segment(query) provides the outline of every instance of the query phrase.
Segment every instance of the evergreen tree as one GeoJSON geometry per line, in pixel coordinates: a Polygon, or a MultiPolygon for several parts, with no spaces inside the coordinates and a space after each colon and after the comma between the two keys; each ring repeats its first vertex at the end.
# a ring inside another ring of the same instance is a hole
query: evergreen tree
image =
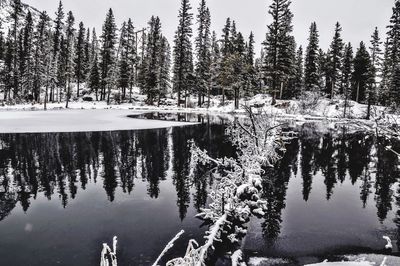
{"type": "Polygon", "coordinates": [[[158,78],[159,87],[158,94],[159,92],[158,99],[158,106],[160,103],[160,98],[165,97],[170,87],[170,76],[171,54],[171,49],[167,39],[168,38],[162,37],[160,47],[159,69],[158,78]]]}
{"type": "Polygon", "coordinates": [[[105,22],[103,26],[103,32],[101,37],[102,45],[100,53],[101,55],[101,61],[100,65],[101,73],[101,95],[100,100],[105,100],[107,89],[107,103],[110,103],[111,86],[115,82],[112,80],[114,76],[113,73],[114,64],[116,63],[116,56],[115,48],[117,40],[115,19],[113,13],[112,9],[109,9],[106,18],[105,22]]]}
{"type": "Polygon", "coordinates": [[[345,100],[344,113],[344,117],[346,117],[346,115],[348,104],[348,100],[350,95],[351,84],[353,69],[353,49],[351,43],[349,43],[345,46],[344,51],[343,65],[342,74],[342,78],[341,80],[342,84],[341,86],[342,90],[341,92],[344,96],[345,100]]]}
{"type": "Polygon", "coordinates": [[[198,9],[197,21],[198,27],[198,34],[195,40],[196,51],[197,59],[195,72],[196,74],[196,85],[198,96],[198,106],[201,106],[204,101],[204,97],[205,93],[209,90],[210,77],[211,57],[211,34],[210,30],[211,22],[210,12],[206,5],[205,0],[202,0],[198,9]]]}
{"type": "Polygon", "coordinates": [[[181,6],[178,17],[179,19],[179,23],[178,28],[175,34],[174,47],[173,53],[174,55],[173,82],[173,86],[174,90],[178,95],[178,107],[181,102],[181,95],[182,91],[185,91],[185,102],[187,102],[187,93],[191,88],[193,84],[193,60],[191,39],[192,35],[192,25],[193,15],[191,12],[191,8],[189,0],[181,0],[181,6]]]}
{"type": "Polygon", "coordinates": [[[210,98],[211,92],[213,95],[217,95],[219,91],[219,79],[221,63],[221,59],[220,46],[219,46],[216,33],[213,31],[211,39],[211,56],[210,77],[210,89],[208,92],[208,101],[207,106],[210,106],[210,98]]]}
{"type": "Polygon", "coordinates": [[[126,90],[129,86],[130,71],[129,66],[129,62],[128,53],[129,49],[128,44],[128,39],[127,24],[128,23],[124,22],[121,28],[120,33],[120,45],[119,43],[120,48],[119,65],[118,87],[122,89],[122,98],[124,99],[126,94],[126,90]]]}
{"type": "Polygon", "coordinates": [[[75,51],[75,75],[77,83],[77,97],[79,97],[80,93],[80,88],[81,82],[85,80],[85,66],[86,68],[85,50],[86,46],[85,41],[85,37],[86,29],[84,26],[83,22],[80,22],[79,27],[76,44],[75,51]]]}
{"type": "Polygon", "coordinates": [[[275,104],[276,94],[279,90],[282,96],[283,87],[293,73],[293,62],[295,50],[294,49],[294,40],[292,34],[293,27],[292,22],[293,15],[290,10],[291,0],[273,0],[269,12],[273,19],[273,22],[268,27],[268,32],[266,40],[264,44],[266,52],[265,63],[265,76],[271,88],[273,97],[273,104],[275,104]]]}
{"type": "Polygon", "coordinates": [[[59,53],[61,48],[60,47],[61,38],[62,34],[62,30],[64,25],[63,21],[64,19],[64,14],[62,2],[61,0],[59,3],[58,11],[57,9],[56,17],[54,25],[54,34],[53,36],[54,40],[53,45],[53,49],[54,57],[56,57],[58,53],[59,53]]]}
{"type": "Polygon", "coordinates": [[[382,74],[381,72],[382,77],[379,88],[379,102],[383,105],[387,106],[390,102],[390,97],[388,97],[389,93],[390,82],[391,74],[391,61],[389,43],[388,39],[387,39],[384,45],[384,54],[382,66],[382,74]]]}
{"type": "Polygon", "coordinates": [[[245,61],[245,72],[244,76],[245,80],[245,92],[244,96],[248,97],[249,96],[253,95],[255,91],[255,88],[257,88],[257,73],[255,67],[255,63],[254,54],[255,56],[254,47],[254,35],[252,31],[249,36],[248,43],[246,44],[245,61]]]}
{"type": "Polygon", "coordinates": [[[19,94],[20,80],[20,76],[18,64],[18,46],[19,44],[18,39],[20,22],[20,18],[23,13],[22,4],[20,0],[11,0],[10,5],[10,12],[9,17],[11,21],[11,29],[12,29],[11,33],[13,40],[9,49],[12,48],[9,55],[9,59],[12,63],[12,70],[11,68],[12,76],[12,82],[13,94],[14,100],[19,94]]]}
{"type": "Polygon", "coordinates": [[[341,74],[342,68],[343,54],[344,44],[341,35],[342,30],[341,25],[337,22],[335,27],[335,31],[328,55],[328,66],[327,64],[328,70],[326,84],[326,93],[330,96],[331,100],[337,92],[339,92],[341,85],[341,74]]]}
{"type": "Polygon", "coordinates": [[[160,81],[162,64],[166,62],[160,62],[164,55],[162,49],[164,44],[164,49],[166,49],[164,41],[165,41],[161,33],[161,23],[159,17],[155,17],[153,16],[149,22],[149,26],[150,30],[147,36],[147,46],[145,60],[145,81],[143,90],[147,96],[147,100],[148,104],[153,104],[158,95],[158,101],[159,103],[161,93],[160,92],[160,81]]]}
{"type": "Polygon", "coordinates": [[[294,84],[293,91],[289,97],[297,97],[300,95],[302,90],[304,86],[304,67],[303,54],[303,50],[302,46],[300,46],[296,54],[295,67],[294,84]]]}
{"type": "Polygon", "coordinates": [[[378,87],[378,81],[381,77],[382,65],[382,51],[381,47],[382,43],[379,36],[379,32],[377,27],[376,27],[371,37],[370,56],[371,54],[371,67],[370,72],[371,70],[372,85],[369,89],[368,96],[367,94],[368,99],[368,103],[367,120],[370,116],[371,105],[377,103],[379,99],[378,87]]]}
{"type": "Polygon", "coordinates": [[[382,82],[385,87],[386,84],[387,88],[383,87],[383,91],[387,90],[388,98],[384,100],[387,104],[392,103],[399,103],[398,97],[395,97],[399,94],[400,87],[395,86],[400,78],[395,75],[398,73],[398,66],[400,62],[400,1],[395,1],[395,4],[393,8],[393,13],[390,19],[390,23],[388,27],[389,30],[387,34],[387,41],[385,49],[385,57],[383,78],[382,82]]]}
{"type": "Polygon", "coordinates": [[[20,75],[19,79],[21,84],[22,94],[28,101],[27,97],[31,92],[32,88],[33,74],[32,64],[33,58],[33,22],[32,15],[30,11],[28,11],[23,28],[21,31],[21,38],[20,42],[21,46],[19,50],[19,59],[18,57],[19,65],[19,71],[20,75]]]}
{"type": "Polygon", "coordinates": [[[5,42],[4,38],[2,25],[2,21],[0,19],[0,60],[1,62],[4,58],[5,48],[5,42]]]}
{"type": "Polygon", "coordinates": [[[45,11],[40,14],[39,22],[36,27],[33,40],[35,49],[34,53],[33,68],[34,68],[33,75],[33,98],[37,103],[40,99],[40,91],[42,87],[46,85],[46,80],[47,70],[50,66],[50,62],[47,60],[50,55],[52,58],[52,49],[50,38],[51,38],[50,29],[50,18],[45,11]]]}
{"type": "Polygon", "coordinates": [[[90,71],[91,65],[91,57],[90,52],[91,54],[90,48],[91,50],[90,38],[91,38],[90,34],[90,30],[91,29],[87,28],[86,33],[86,37],[84,45],[84,49],[83,66],[83,74],[85,81],[90,71]]]}
{"type": "Polygon", "coordinates": [[[352,92],[352,99],[358,102],[365,102],[367,99],[367,94],[369,91],[372,84],[371,65],[371,61],[370,56],[364,43],[361,42],[354,59],[354,70],[352,76],[353,89],[352,92]]]}
{"type": "Polygon", "coordinates": [[[98,101],[99,100],[98,95],[100,88],[101,90],[101,86],[100,79],[101,79],[100,75],[100,71],[99,66],[98,57],[97,53],[96,53],[93,58],[89,75],[88,80],[88,85],[92,92],[94,91],[96,96],[96,101],[98,101]]]}
{"type": "Polygon", "coordinates": [[[75,51],[74,47],[75,39],[75,28],[74,30],[75,19],[72,12],[70,11],[67,16],[66,24],[65,39],[65,69],[66,91],[66,108],[68,108],[69,101],[71,96],[71,85],[72,79],[74,76],[74,63],[75,51]]]}
{"type": "Polygon", "coordinates": [[[132,99],[132,89],[136,82],[136,75],[137,61],[136,41],[135,32],[132,20],[130,19],[129,18],[127,25],[127,45],[126,49],[128,62],[129,76],[129,100],[131,103],[132,99]]]}
{"type": "MultiPolygon", "coordinates": [[[[55,71],[57,71],[57,86],[60,87],[64,84],[63,76],[64,68],[62,64],[63,60],[61,56],[62,48],[63,50],[62,44],[63,38],[64,18],[65,14],[64,14],[62,2],[60,0],[59,4],[58,9],[56,13],[56,18],[54,23],[53,46],[53,59],[54,63],[55,71]]],[[[49,99],[50,101],[54,101],[55,97],[54,85],[51,88],[49,99]]]]}
{"type": "Polygon", "coordinates": [[[308,91],[315,91],[320,85],[318,70],[319,50],[319,36],[316,23],[314,21],[310,27],[310,33],[308,41],[309,41],[306,51],[305,60],[305,71],[304,76],[305,74],[304,81],[305,89],[308,91]]]}
{"type": "MultiPolygon", "coordinates": [[[[222,90],[222,105],[226,104],[225,103],[225,95],[226,97],[225,91],[227,87],[231,86],[232,82],[231,78],[232,78],[231,72],[230,59],[231,55],[233,51],[233,45],[231,35],[232,29],[231,22],[230,18],[227,18],[223,31],[221,50],[221,60],[219,70],[218,78],[218,82],[222,90]]],[[[237,31],[234,28],[233,32],[237,31]]]]}

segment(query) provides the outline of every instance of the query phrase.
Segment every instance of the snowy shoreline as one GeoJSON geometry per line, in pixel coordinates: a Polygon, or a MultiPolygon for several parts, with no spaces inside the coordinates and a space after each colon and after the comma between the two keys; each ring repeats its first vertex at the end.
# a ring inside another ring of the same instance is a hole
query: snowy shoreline
{"type": "Polygon", "coordinates": [[[34,133],[79,132],[108,131],[135,130],[154,129],[185,126],[198,124],[196,123],[180,122],[160,121],[129,118],[128,115],[134,115],[143,113],[130,110],[95,110],[72,109],[68,110],[32,111],[21,110],[15,111],[0,112],[0,133],[34,133]]]}

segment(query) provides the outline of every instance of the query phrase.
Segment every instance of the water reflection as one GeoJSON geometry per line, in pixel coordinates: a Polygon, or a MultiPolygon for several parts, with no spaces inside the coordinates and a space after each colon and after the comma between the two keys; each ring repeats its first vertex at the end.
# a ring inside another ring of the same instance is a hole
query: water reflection
{"type": "MultiPolygon", "coordinates": [[[[109,202],[116,202],[120,196],[119,190],[133,198],[143,191],[135,190],[135,184],[145,183],[148,197],[155,201],[173,201],[176,206],[175,213],[181,222],[187,220],[194,215],[190,212],[190,208],[198,211],[207,204],[207,194],[214,181],[205,166],[196,170],[196,178],[188,179],[190,156],[187,141],[193,138],[199,147],[205,149],[214,157],[232,156],[235,152],[224,135],[225,119],[218,117],[184,114],[173,116],[162,116],[166,119],[193,121],[200,121],[200,125],[187,127],[155,130],[108,132],[34,134],[0,134],[0,221],[4,221],[19,204],[26,213],[39,195],[43,195],[49,200],[60,199],[62,207],[67,209],[80,195],[84,195],[93,184],[100,187],[101,193],[106,195],[109,202]],[[167,196],[161,197],[163,191],[170,188],[167,182],[171,182],[174,197],[167,196]]],[[[307,125],[299,129],[299,138],[291,140],[287,145],[287,151],[273,169],[266,169],[264,181],[264,197],[268,203],[269,210],[262,219],[261,224],[262,235],[272,249],[278,239],[285,231],[283,225],[303,226],[302,222],[284,212],[291,213],[295,216],[297,205],[288,200],[289,195],[299,192],[305,205],[301,208],[311,208],[314,212],[328,213],[336,209],[313,204],[313,202],[332,202],[336,192],[348,196],[355,188],[359,209],[375,207],[375,212],[372,218],[393,225],[397,230],[397,234],[393,233],[393,238],[398,237],[400,242],[400,194],[398,158],[384,147],[391,146],[396,150],[400,150],[400,144],[392,140],[382,139],[377,140],[374,136],[357,133],[349,133],[344,129],[334,134],[330,133],[313,132],[312,126],[307,125]],[[320,197],[319,177],[323,179],[322,184],[323,193],[320,197]],[[352,190],[346,192],[338,191],[350,186],[352,190]],[[294,179],[301,180],[297,184],[294,179]]],[[[162,249],[166,239],[148,247],[155,254],[162,249]]],[[[344,225],[339,223],[327,229],[333,231],[344,225]]],[[[176,252],[184,251],[186,241],[182,241],[181,250],[176,252]]],[[[339,215],[354,215],[345,210],[339,215]]],[[[126,256],[140,256],[140,254],[127,254],[126,256]]],[[[164,219],[154,214],[154,219],[164,219]]],[[[308,223],[310,218],[306,217],[304,223],[308,223]]],[[[147,227],[142,223],[141,228],[147,227]]]]}

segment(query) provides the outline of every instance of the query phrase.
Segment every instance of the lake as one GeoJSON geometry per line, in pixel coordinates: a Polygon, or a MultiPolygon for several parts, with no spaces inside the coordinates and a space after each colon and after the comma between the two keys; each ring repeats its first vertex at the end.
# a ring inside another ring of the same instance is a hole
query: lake
{"type": "MultiPolygon", "coordinates": [[[[235,152],[224,133],[224,129],[231,118],[191,114],[148,114],[142,118],[201,122],[193,126],[134,131],[30,134],[0,134],[0,265],[98,265],[103,242],[111,243],[113,235],[118,236],[118,265],[151,265],[168,242],[183,228],[185,233],[168,254],[166,259],[184,255],[188,240],[193,238],[202,243],[206,226],[194,216],[207,204],[207,194],[215,181],[207,174],[198,175],[192,180],[188,179],[190,156],[188,141],[192,139],[213,157],[234,156],[235,152]]],[[[348,133],[346,129],[322,130],[311,122],[295,128],[299,137],[288,142],[285,156],[266,174],[263,193],[270,210],[262,219],[253,219],[249,226],[249,234],[242,244],[246,255],[281,257],[290,259],[294,265],[326,258],[330,256],[351,253],[385,253],[383,235],[389,235],[394,241],[393,255],[399,255],[396,242],[400,237],[400,195],[398,158],[384,148],[389,145],[400,151],[399,143],[356,132],[348,133]]],[[[216,256],[210,263],[226,264],[222,257],[216,256]]]]}

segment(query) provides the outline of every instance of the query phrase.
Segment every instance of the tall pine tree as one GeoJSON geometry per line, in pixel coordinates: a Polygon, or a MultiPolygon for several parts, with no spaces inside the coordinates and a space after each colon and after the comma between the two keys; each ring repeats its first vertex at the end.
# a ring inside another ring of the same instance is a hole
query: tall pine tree
{"type": "Polygon", "coordinates": [[[178,96],[178,107],[181,102],[181,96],[183,90],[185,93],[185,101],[187,104],[187,99],[188,93],[193,85],[194,78],[193,71],[193,60],[191,39],[192,35],[192,25],[193,15],[191,12],[191,6],[188,0],[182,0],[181,5],[178,16],[179,20],[178,28],[175,34],[174,47],[173,53],[174,55],[173,80],[173,87],[178,96]]]}

